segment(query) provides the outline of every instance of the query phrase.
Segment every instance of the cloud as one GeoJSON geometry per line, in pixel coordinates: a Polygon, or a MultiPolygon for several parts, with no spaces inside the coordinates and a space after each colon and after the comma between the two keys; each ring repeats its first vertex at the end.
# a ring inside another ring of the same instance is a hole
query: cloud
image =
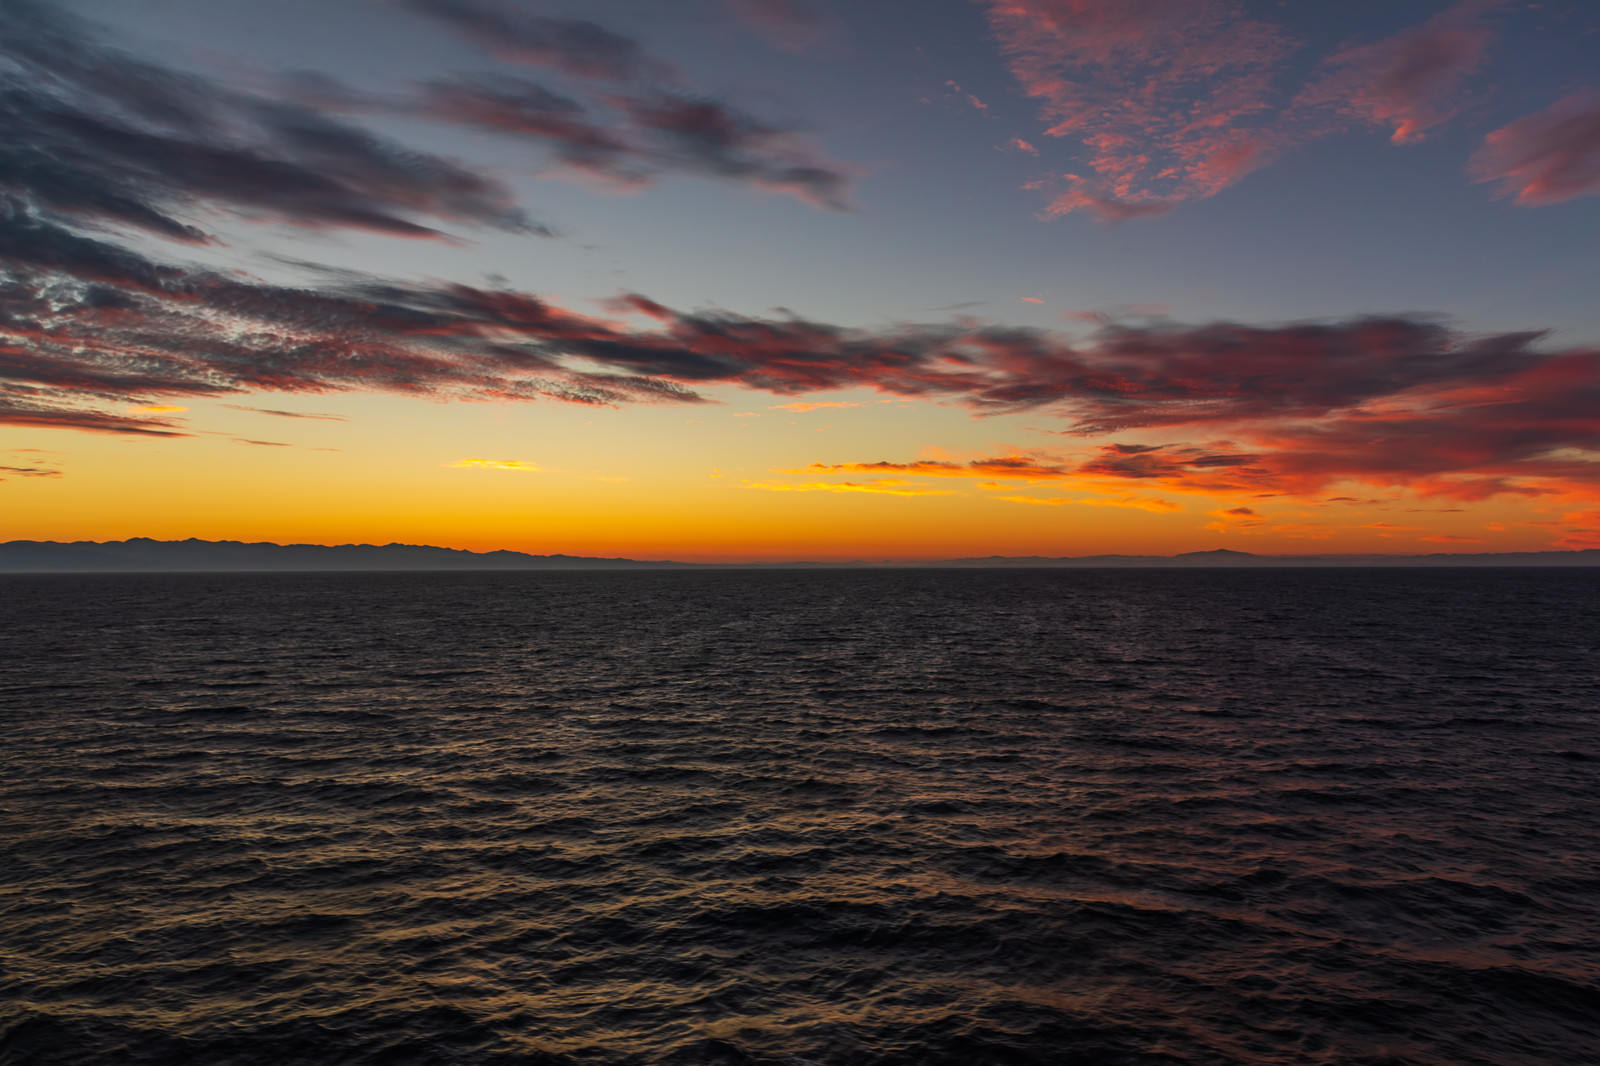
{"type": "Polygon", "coordinates": [[[505,60],[549,68],[580,77],[611,81],[629,81],[643,79],[670,79],[674,74],[673,68],[634,41],[589,20],[538,15],[505,0],[389,0],[398,5],[442,23],[466,39],[505,60]]]}
{"type": "Polygon", "coordinates": [[[1554,543],[1554,547],[1577,550],[1584,549],[1600,549],[1600,508],[1563,514],[1562,523],[1566,527],[1558,540],[1554,543]]]}
{"type": "Polygon", "coordinates": [[[793,128],[761,120],[731,106],[663,89],[673,73],[634,43],[588,21],[538,18],[504,5],[456,0],[417,0],[403,5],[463,29],[474,27],[530,62],[603,80],[620,87],[593,105],[512,75],[463,77],[426,82],[392,98],[354,91],[326,74],[280,79],[278,96],[244,91],[131,56],[111,46],[94,24],[36,0],[16,0],[0,7],[0,118],[9,134],[0,145],[0,192],[32,214],[86,228],[125,227],[193,246],[216,242],[211,229],[221,216],[319,231],[366,231],[399,238],[456,241],[456,226],[549,237],[553,230],[528,216],[507,184],[453,160],[381,136],[341,115],[378,114],[486,129],[536,146],[568,170],[635,187],[674,173],[708,176],[784,193],[835,211],[849,208],[851,175],[816,150],[793,128]]]}
{"type": "Polygon", "coordinates": [[[740,110],[712,100],[657,94],[637,97],[619,97],[615,102],[636,127],[655,139],[657,159],[668,160],[680,169],[749,182],[762,188],[794,194],[814,205],[840,211],[849,209],[848,176],[836,166],[817,161],[807,147],[797,141],[792,130],[767,124],[740,110]]]}
{"type": "Polygon", "coordinates": [[[1455,381],[1436,382],[1411,390],[1410,399],[1375,399],[1314,417],[1263,417],[1234,427],[1250,446],[1247,451],[1230,442],[1163,447],[1123,456],[1113,444],[1084,470],[1108,476],[1152,479],[1180,490],[1314,493],[1334,483],[1355,481],[1371,485],[1405,487],[1421,495],[1474,501],[1504,494],[1534,496],[1558,493],[1594,494],[1600,487],[1600,463],[1568,456],[1567,451],[1600,440],[1600,352],[1578,351],[1542,357],[1529,353],[1504,365],[1463,367],[1455,381]]]}
{"type": "Polygon", "coordinates": [[[1046,207],[1045,215],[1058,216],[1087,209],[1104,222],[1124,222],[1142,218],[1155,217],[1168,213],[1181,203],[1181,197],[1157,198],[1152,197],[1140,200],[1126,200],[1094,193],[1083,187],[1074,187],[1054,197],[1046,207]]]}
{"type": "Polygon", "coordinates": [[[1101,327],[1110,325],[1124,319],[1161,317],[1168,314],[1171,309],[1168,304],[1147,302],[1116,305],[1108,309],[1092,309],[1072,310],[1061,313],[1063,321],[1074,323],[1084,323],[1101,327]]]}
{"type": "Polygon", "coordinates": [[[1205,446],[1188,444],[1146,445],[1115,443],[1101,445],[1072,470],[1080,477],[1134,480],[1156,484],[1179,491],[1213,494],[1233,494],[1269,491],[1273,488],[1269,472],[1261,467],[1259,455],[1239,451],[1229,442],[1214,442],[1205,446]]]}
{"type": "Polygon", "coordinates": [[[340,422],[348,421],[342,416],[317,413],[297,412],[257,407],[248,405],[226,403],[221,405],[230,409],[286,418],[340,422]]]}
{"type": "Polygon", "coordinates": [[[447,465],[451,467],[465,469],[482,469],[525,472],[538,472],[542,469],[535,464],[520,460],[511,460],[505,459],[497,460],[478,458],[464,458],[447,465]]]}
{"type": "Polygon", "coordinates": [[[956,96],[961,98],[974,109],[980,112],[987,112],[989,106],[976,95],[963,90],[961,85],[952,80],[947,80],[944,85],[956,96]]]}
{"type": "Polygon", "coordinates": [[[1375,43],[1345,47],[1324,60],[1322,76],[1305,91],[1300,100],[1301,105],[1327,106],[1373,123],[1393,127],[1391,140],[1398,145],[1420,141],[1427,130],[1451,117],[1450,102],[1465,79],[1480,66],[1493,34],[1481,21],[1481,15],[1498,4],[1481,0],[1467,0],[1442,12],[1422,25],[1375,43]]]}
{"type": "Polygon", "coordinates": [[[101,410],[67,404],[29,402],[27,390],[10,385],[0,376],[0,425],[68,429],[101,433],[185,438],[188,434],[159,419],[137,419],[120,416],[101,410]]]}
{"type": "Polygon", "coordinates": [[[1022,91],[1037,102],[1049,136],[1073,139],[1085,149],[1088,173],[1063,176],[1070,188],[1054,198],[1048,211],[1058,215],[1085,208],[1112,220],[1158,213],[1181,199],[1211,195],[1266,160],[1265,145],[1254,131],[1260,115],[1268,109],[1274,72],[1294,49],[1292,38],[1275,26],[1250,18],[1232,0],[1187,0],[1181,3],[1114,0],[987,0],[988,22],[1022,91]]]}
{"type": "MultiPolygon", "coordinates": [[[[1168,324],[1106,326],[1080,354],[1077,366],[1055,359],[1049,364],[1060,374],[1056,386],[1078,416],[1076,432],[1097,433],[1145,427],[1285,419],[1309,419],[1387,397],[1467,382],[1482,384],[1505,380],[1543,360],[1533,346],[1542,336],[1532,331],[1466,338],[1427,318],[1389,316],[1267,327],[1222,323],[1197,327],[1168,324]]],[[[1047,372],[1028,374],[1041,398],[1050,392],[1047,372]]],[[[1006,393],[990,391],[999,400],[1006,393]]]]}
{"type": "Polygon", "coordinates": [[[1472,176],[1480,182],[1498,182],[1504,195],[1515,195],[1515,203],[1526,206],[1549,205],[1588,195],[1600,195],[1600,92],[1591,91],[1570,95],[1544,111],[1525,117],[1487,135],[1483,145],[1468,164],[1472,176]]]}
{"type": "Polygon", "coordinates": [[[1073,168],[1027,184],[1048,193],[1047,217],[1086,211],[1104,221],[1121,222],[1163,214],[1186,202],[1214,196],[1303,142],[1329,135],[1357,120],[1391,126],[1395,143],[1410,142],[1449,117],[1466,79],[1479,68],[1493,35],[1481,17],[1496,5],[1488,0],[1469,0],[1383,40],[1344,47],[1313,65],[1296,56],[1304,44],[1282,27],[1254,16],[1237,0],[982,0],[991,29],[1018,85],[1036,103],[1046,136],[1065,139],[1079,148],[1073,168]],[[1285,91],[1298,66],[1311,68],[1307,84],[1297,94],[1285,91]]]}
{"type": "Polygon", "coordinates": [[[1028,141],[1021,138],[1013,138],[999,147],[1003,151],[1009,150],[1022,152],[1037,158],[1040,154],[1038,148],[1028,141]]]}
{"type": "MultiPolygon", "coordinates": [[[[413,114],[532,139],[553,149],[558,159],[575,170],[628,186],[647,184],[663,172],[716,177],[793,195],[831,211],[849,209],[851,174],[803,141],[795,129],[761,120],[728,103],[683,91],[679,72],[638,43],[590,20],[539,16],[502,0],[392,0],[408,10],[439,21],[502,59],[616,85],[598,102],[623,120],[616,124],[596,108],[528,79],[501,74],[436,81],[422,87],[417,101],[377,101],[340,89],[323,95],[353,106],[413,114]]],[[[728,0],[736,12],[783,42],[798,42],[810,29],[821,32],[822,23],[802,0],[728,0]]]]}
{"type": "MultiPolygon", "coordinates": [[[[1230,422],[1238,439],[1156,444],[1113,440],[1074,455],[816,464],[794,473],[833,474],[868,472],[929,476],[1057,481],[1078,485],[1130,482],[1166,491],[1217,496],[1313,495],[1342,482],[1404,489],[1421,496],[1468,501],[1500,496],[1600,498],[1600,462],[1580,457],[1600,439],[1600,352],[1577,351],[1544,356],[1526,353],[1506,367],[1463,366],[1461,380],[1424,386],[1404,402],[1391,396],[1309,414],[1263,410],[1230,422]]],[[[1253,508],[1238,506],[1214,513],[1230,525],[1261,519],[1253,508]]],[[[1205,426],[1210,416],[1203,411],[1183,420],[1192,428],[1205,426]]],[[[1328,502],[1361,503],[1357,497],[1339,496],[1328,502]]],[[[1098,428],[1079,426],[1078,435],[1094,435],[1098,428]]]]}
{"type": "Polygon", "coordinates": [[[797,402],[775,405],[771,405],[770,409],[779,410],[784,410],[803,413],[823,409],[838,409],[859,407],[861,404],[853,402],[827,401],[819,401],[815,402],[797,402]]]}
{"type": "Polygon", "coordinates": [[[595,121],[583,103],[527,79],[508,75],[478,74],[428,82],[418,86],[415,99],[366,102],[368,110],[415,114],[436,120],[534,140],[551,151],[565,164],[630,183],[643,183],[647,177],[641,150],[595,121]]]}
{"type": "Polygon", "coordinates": [[[62,471],[53,468],[0,465],[0,480],[5,480],[9,477],[40,478],[56,478],[62,476],[62,471]]]}
{"type": "Polygon", "coordinates": [[[571,173],[594,176],[624,188],[644,187],[672,174],[718,178],[791,195],[830,210],[848,210],[852,177],[847,168],[826,158],[793,127],[766,122],[730,104],[653,87],[610,93],[597,102],[584,102],[527,78],[506,74],[479,74],[431,80],[416,86],[410,95],[382,98],[357,94],[320,79],[317,95],[328,107],[421,118],[489,131],[547,150],[571,173]]]}
{"type": "Polygon", "coordinates": [[[1202,528],[1211,531],[1227,533],[1252,533],[1266,531],[1270,521],[1247,506],[1212,510],[1209,515],[1216,520],[1205,524],[1202,528]]]}
{"type": "Polygon", "coordinates": [[[0,76],[0,118],[9,133],[0,147],[0,187],[43,210],[89,223],[122,225],[180,242],[199,244],[213,240],[203,226],[209,213],[223,212],[251,219],[314,228],[366,230],[401,237],[441,238],[437,223],[459,223],[524,233],[549,232],[523,215],[506,186],[455,162],[398,144],[304,106],[228,89],[216,83],[149,64],[103,44],[94,26],[57,9],[29,0],[9,0],[0,10],[0,54],[7,62],[0,76]]]}
{"type": "Polygon", "coordinates": [[[859,473],[904,474],[921,476],[972,478],[981,477],[1033,481],[1055,480],[1072,476],[1072,471],[1066,467],[1042,462],[1027,456],[1010,455],[961,461],[939,460],[918,460],[906,462],[880,461],[832,464],[814,463],[801,470],[787,473],[826,474],[859,473]]]}

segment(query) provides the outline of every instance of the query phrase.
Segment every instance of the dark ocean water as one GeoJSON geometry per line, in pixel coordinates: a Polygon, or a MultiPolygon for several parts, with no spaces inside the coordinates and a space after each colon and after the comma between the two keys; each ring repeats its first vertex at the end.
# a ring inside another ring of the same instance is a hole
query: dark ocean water
{"type": "Polygon", "coordinates": [[[170,1063],[1397,1064],[1600,1063],[1600,571],[920,571],[35,577],[0,582],[0,1063],[170,1063]]]}

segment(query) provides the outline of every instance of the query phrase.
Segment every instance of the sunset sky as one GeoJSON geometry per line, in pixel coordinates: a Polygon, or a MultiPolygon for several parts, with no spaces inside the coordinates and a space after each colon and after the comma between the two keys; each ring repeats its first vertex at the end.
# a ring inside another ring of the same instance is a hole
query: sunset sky
{"type": "Polygon", "coordinates": [[[1600,5],[1579,0],[1540,3],[1169,0],[78,0],[0,2],[0,539],[175,538],[406,543],[683,560],[892,559],[1233,549],[1264,553],[1506,551],[1600,545],[1600,5]]]}

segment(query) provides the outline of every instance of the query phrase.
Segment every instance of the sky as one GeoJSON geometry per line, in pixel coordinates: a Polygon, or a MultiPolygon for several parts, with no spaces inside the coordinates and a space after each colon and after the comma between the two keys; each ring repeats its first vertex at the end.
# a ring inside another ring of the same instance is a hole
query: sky
{"type": "Polygon", "coordinates": [[[893,559],[1236,550],[1272,554],[1484,552],[1600,546],[1600,6],[1580,0],[1535,3],[1180,0],[292,0],[4,0],[0,29],[0,540],[227,539],[309,543],[389,543],[696,561],[893,559]]]}

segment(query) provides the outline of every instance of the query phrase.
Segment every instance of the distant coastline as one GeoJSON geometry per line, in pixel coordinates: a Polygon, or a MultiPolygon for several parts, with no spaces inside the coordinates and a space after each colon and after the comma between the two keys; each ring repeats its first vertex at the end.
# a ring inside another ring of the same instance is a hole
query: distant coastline
{"type": "Polygon", "coordinates": [[[1312,567],[1600,567],[1600,550],[1485,553],[1263,555],[1220,549],[1164,556],[1106,554],[1074,557],[996,556],[925,560],[802,561],[739,563],[699,563],[659,560],[533,554],[504,550],[481,552],[422,545],[321,545],[135,538],[121,541],[95,542],[12,541],[0,543],[0,573],[478,571],[925,568],[1241,568],[1312,567]]]}

